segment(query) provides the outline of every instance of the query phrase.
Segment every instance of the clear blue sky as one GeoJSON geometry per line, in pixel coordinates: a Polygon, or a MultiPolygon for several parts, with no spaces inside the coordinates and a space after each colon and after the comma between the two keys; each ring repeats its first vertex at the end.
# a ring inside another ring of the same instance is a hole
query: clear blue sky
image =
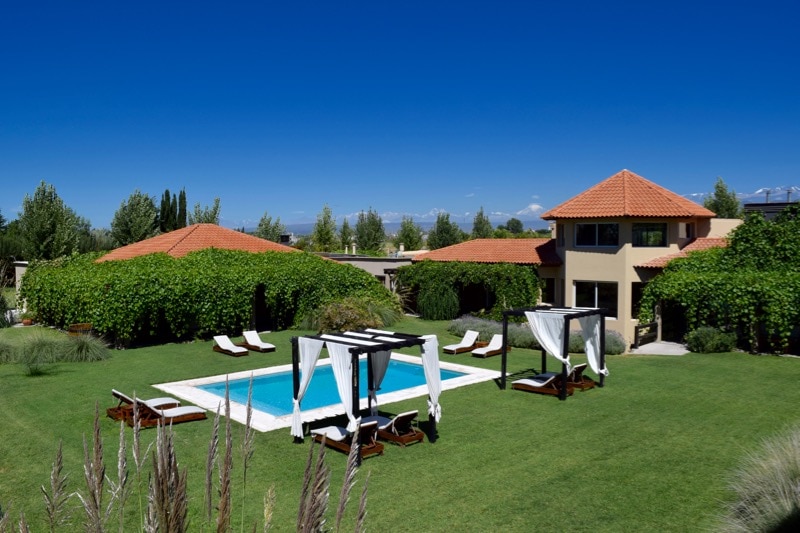
{"type": "Polygon", "coordinates": [[[613,2],[379,2],[3,2],[0,13],[0,213],[14,220],[24,198],[43,180],[54,185],[65,203],[97,227],[107,227],[120,204],[137,188],[159,199],[164,189],[186,189],[189,206],[221,198],[223,226],[254,226],[265,211],[287,224],[313,220],[327,202],[337,218],[373,208],[389,222],[406,213],[423,222],[442,209],[458,222],[470,221],[480,206],[499,223],[513,216],[528,221],[625,167],[681,195],[710,192],[718,175],[737,193],[800,185],[800,6],[797,2],[613,2]]]}

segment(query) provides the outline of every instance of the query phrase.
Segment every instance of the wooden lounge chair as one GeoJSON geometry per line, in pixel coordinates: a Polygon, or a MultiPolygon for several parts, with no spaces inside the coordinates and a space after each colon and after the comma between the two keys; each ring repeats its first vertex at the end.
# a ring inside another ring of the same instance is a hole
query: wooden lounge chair
{"type": "MultiPolygon", "coordinates": [[[[315,441],[320,442],[324,442],[326,445],[349,454],[351,449],[352,434],[344,428],[337,426],[328,426],[310,431],[315,441]]],[[[361,444],[360,455],[362,459],[372,455],[382,455],[384,450],[384,445],[376,440],[377,435],[378,423],[374,421],[366,423],[361,423],[359,431],[359,436],[361,444]]]]}
{"type": "MultiPolygon", "coordinates": [[[[156,426],[162,424],[166,425],[206,419],[206,413],[204,409],[194,406],[184,406],[165,409],[156,409],[152,408],[145,403],[135,399],[139,416],[140,427],[144,428],[156,426]]],[[[125,420],[129,426],[133,427],[134,423],[133,416],[125,420]]]]}
{"type": "Polygon", "coordinates": [[[499,334],[494,334],[487,346],[479,347],[472,350],[472,355],[485,358],[491,356],[502,354],[502,347],[503,337],[499,334]]]}
{"type": "MultiPolygon", "coordinates": [[[[512,382],[512,389],[558,396],[560,394],[562,378],[560,374],[547,372],[549,373],[540,374],[531,378],[521,379],[512,382]]],[[[572,395],[575,389],[568,383],[566,389],[567,395],[572,395]]]]}
{"type": "MultiPolygon", "coordinates": [[[[107,416],[115,420],[125,420],[133,416],[133,409],[134,399],[119,391],[112,389],[112,395],[120,401],[117,406],[107,408],[107,416]]],[[[142,400],[137,398],[140,402],[144,403],[154,409],[162,409],[180,407],[180,401],[170,397],[161,397],[147,400],[142,400]]]]}
{"type": "Polygon", "coordinates": [[[216,344],[213,346],[213,350],[217,352],[236,357],[241,356],[249,355],[248,349],[234,344],[227,335],[219,335],[213,337],[216,344]]]}
{"type": "Polygon", "coordinates": [[[262,341],[257,331],[244,331],[243,334],[244,342],[237,343],[236,346],[243,347],[249,350],[265,353],[270,352],[274,352],[276,348],[273,344],[267,343],[262,341]]]}
{"type": "Polygon", "coordinates": [[[370,416],[362,418],[362,424],[374,421],[378,423],[378,438],[398,443],[403,447],[410,443],[416,442],[420,442],[424,440],[424,433],[411,424],[417,418],[418,414],[417,410],[401,413],[391,419],[381,416],[370,416]]]}
{"type": "Polygon", "coordinates": [[[567,382],[569,386],[583,390],[591,389],[596,385],[595,381],[588,377],[583,375],[584,370],[588,367],[588,363],[583,363],[574,366],[567,377],[567,382]]]}
{"type": "Polygon", "coordinates": [[[470,351],[474,348],[479,336],[479,332],[471,330],[467,330],[459,343],[445,346],[441,349],[445,353],[457,354],[470,351]]]}

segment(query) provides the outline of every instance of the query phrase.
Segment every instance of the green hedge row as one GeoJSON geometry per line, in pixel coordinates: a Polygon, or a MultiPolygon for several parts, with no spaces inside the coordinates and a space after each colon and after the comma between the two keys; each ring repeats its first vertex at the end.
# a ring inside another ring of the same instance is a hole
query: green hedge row
{"type": "Polygon", "coordinates": [[[397,299],[370,274],[351,265],[341,264],[309,254],[268,252],[259,254],[213,249],[207,249],[176,259],[164,254],[154,254],[123,261],[94,262],[99,254],[87,254],[32,264],[23,279],[21,295],[42,323],[62,328],[71,323],[91,322],[95,331],[113,340],[118,346],[158,336],[175,338],[204,337],[221,333],[236,334],[250,327],[256,290],[262,288],[268,314],[278,328],[291,327],[317,307],[347,297],[364,297],[398,307],[397,299]]]}
{"type": "Polygon", "coordinates": [[[484,285],[495,294],[496,304],[491,310],[487,310],[486,316],[497,319],[502,316],[502,311],[506,309],[533,306],[538,302],[540,286],[536,267],[505,263],[491,264],[459,262],[440,262],[427,260],[398,268],[398,283],[405,290],[417,291],[418,310],[424,319],[453,319],[458,315],[457,292],[468,285],[484,285]]]}

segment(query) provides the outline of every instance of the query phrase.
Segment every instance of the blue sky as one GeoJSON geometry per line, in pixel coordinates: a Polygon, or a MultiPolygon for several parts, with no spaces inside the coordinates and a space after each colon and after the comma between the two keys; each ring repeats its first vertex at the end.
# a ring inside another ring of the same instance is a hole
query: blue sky
{"type": "Polygon", "coordinates": [[[15,219],[23,199],[43,180],[53,185],[66,204],[97,227],[107,227],[120,204],[137,188],[159,199],[164,189],[187,191],[189,206],[221,199],[223,226],[254,226],[265,211],[285,223],[311,222],[327,203],[338,218],[372,208],[390,222],[407,213],[421,223],[444,209],[458,222],[470,221],[480,206],[498,223],[512,216],[528,221],[625,167],[683,196],[710,192],[718,175],[738,194],[800,185],[800,5],[795,2],[531,2],[498,2],[4,2],[0,10],[0,214],[15,219]]]}

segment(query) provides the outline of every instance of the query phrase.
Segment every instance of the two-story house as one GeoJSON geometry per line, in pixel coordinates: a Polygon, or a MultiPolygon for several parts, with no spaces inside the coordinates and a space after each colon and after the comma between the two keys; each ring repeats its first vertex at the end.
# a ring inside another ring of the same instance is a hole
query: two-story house
{"type": "Polygon", "coordinates": [[[725,237],[741,220],[718,219],[713,212],[654,183],[628,170],[623,170],[540,216],[554,224],[556,251],[563,263],[558,267],[540,268],[540,276],[545,279],[552,276],[551,284],[555,287],[553,301],[554,305],[581,307],[606,307],[611,314],[606,323],[608,328],[620,332],[629,344],[633,341],[639,302],[644,284],[658,274],[670,259],[684,255],[690,251],[725,245],[725,237]]]}

